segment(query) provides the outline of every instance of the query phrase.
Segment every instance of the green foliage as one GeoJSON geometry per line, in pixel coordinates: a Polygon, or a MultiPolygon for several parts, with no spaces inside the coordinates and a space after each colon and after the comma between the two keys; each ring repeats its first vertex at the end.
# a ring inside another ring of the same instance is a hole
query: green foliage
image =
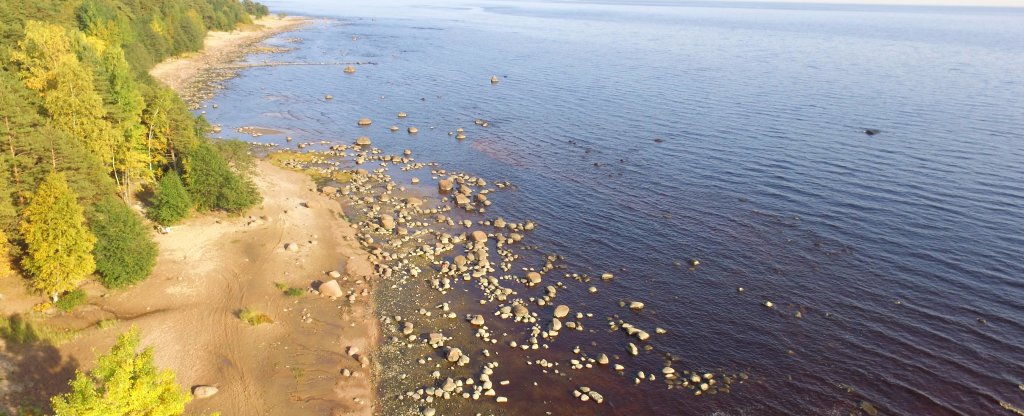
{"type": "Polygon", "coordinates": [[[41,337],[33,324],[20,315],[13,315],[9,317],[0,317],[0,337],[9,343],[21,345],[26,344],[30,344],[40,341],[41,337]]]}
{"type": "Polygon", "coordinates": [[[64,312],[69,312],[86,301],[86,293],[80,289],[76,289],[67,293],[56,302],[55,301],[54,306],[64,312]]]}
{"type": "Polygon", "coordinates": [[[256,326],[262,324],[271,324],[274,322],[270,316],[266,314],[250,308],[244,308],[239,314],[239,318],[245,322],[252,326],[256,326]]]}
{"type": "Polygon", "coordinates": [[[113,197],[108,197],[97,203],[90,219],[90,228],[98,240],[93,251],[101,283],[108,288],[120,288],[136,283],[148,277],[156,262],[157,246],[152,240],[148,230],[139,216],[121,201],[113,197]]]}
{"type": "Polygon", "coordinates": [[[275,287],[279,290],[281,290],[284,295],[288,297],[299,297],[303,295],[306,291],[304,289],[295,287],[291,287],[283,283],[275,282],[275,287]]]}
{"type": "Polygon", "coordinates": [[[192,205],[192,202],[180,178],[176,172],[172,171],[164,175],[158,183],[155,189],[155,195],[151,201],[151,205],[148,211],[148,216],[159,223],[165,225],[173,225],[187,216],[192,205]]]}
{"type": "Polygon", "coordinates": [[[95,270],[95,262],[91,253],[97,240],[86,227],[82,208],[77,204],[75,194],[68,186],[64,173],[51,173],[41,184],[31,202],[24,211],[20,229],[27,247],[26,254],[22,259],[22,265],[32,278],[31,286],[37,291],[50,295],[56,299],[59,294],[76,288],[81,281],[95,270]]]}
{"type": "Polygon", "coordinates": [[[239,140],[217,140],[210,142],[224,158],[232,169],[246,177],[250,177],[255,171],[255,160],[250,153],[250,144],[239,140]]]}
{"type": "Polygon", "coordinates": [[[169,370],[159,370],[154,364],[152,347],[136,353],[139,343],[139,333],[134,329],[122,335],[108,353],[99,357],[97,367],[87,373],[79,371],[70,383],[71,392],[52,398],[53,412],[58,416],[126,416],[130,415],[169,416],[181,415],[190,397],[176,382],[174,373],[169,370]]]}
{"type": "Polygon", "coordinates": [[[261,202],[262,198],[255,186],[248,178],[231,169],[226,159],[217,151],[216,147],[208,143],[203,143],[189,154],[185,164],[187,185],[196,207],[202,210],[220,210],[237,214],[261,202]]]}
{"type": "Polygon", "coordinates": [[[13,273],[11,262],[10,249],[10,245],[5,233],[0,229],[0,279],[5,278],[13,273]]]}

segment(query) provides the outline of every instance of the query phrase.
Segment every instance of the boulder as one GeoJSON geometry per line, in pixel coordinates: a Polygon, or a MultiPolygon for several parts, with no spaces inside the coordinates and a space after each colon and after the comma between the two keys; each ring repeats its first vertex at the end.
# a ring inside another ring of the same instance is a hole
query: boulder
{"type": "Polygon", "coordinates": [[[568,306],[563,304],[564,305],[559,305],[555,308],[554,312],[554,316],[557,318],[563,318],[567,316],[568,315],[570,310],[568,306]]]}
{"type": "Polygon", "coordinates": [[[423,200],[419,198],[415,197],[408,197],[410,198],[406,198],[405,202],[407,206],[414,207],[418,207],[423,205],[423,200]]]}
{"type": "Polygon", "coordinates": [[[347,65],[342,72],[352,74],[350,73],[355,73],[356,71],[355,67],[351,65],[347,65]]]}
{"type": "Polygon", "coordinates": [[[212,396],[216,394],[219,390],[216,386],[203,385],[200,385],[193,387],[192,392],[194,398],[199,399],[207,398],[212,396]]]}
{"type": "Polygon", "coordinates": [[[298,244],[294,243],[286,243],[284,246],[285,250],[292,252],[296,252],[300,249],[299,248],[298,244]]]}
{"type": "Polygon", "coordinates": [[[515,317],[524,317],[528,315],[529,315],[529,313],[528,309],[524,306],[520,304],[515,304],[512,309],[513,309],[513,313],[515,317]]]}
{"type": "Polygon", "coordinates": [[[381,215],[380,222],[382,227],[388,230],[394,229],[396,225],[395,220],[391,215],[384,214],[386,215],[381,215]]]}
{"type": "Polygon", "coordinates": [[[464,206],[469,205],[470,202],[469,198],[462,194],[458,194],[455,198],[456,204],[460,206],[464,206]]]}
{"type": "Polygon", "coordinates": [[[490,78],[490,82],[493,84],[497,84],[499,81],[498,77],[495,75],[494,75],[490,78]]]}
{"type": "Polygon", "coordinates": [[[333,279],[326,282],[321,283],[318,289],[321,294],[333,298],[337,298],[342,296],[343,292],[337,280],[333,279]]]}
{"type": "Polygon", "coordinates": [[[372,120],[368,118],[360,118],[357,122],[358,127],[359,126],[368,126],[372,124],[372,120]]]}
{"type": "Polygon", "coordinates": [[[407,117],[407,114],[404,112],[399,112],[397,115],[397,117],[402,118],[407,117]]]}
{"type": "Polygon", "coordinates": [[[448,352],[446,358],[449,362],[456,362],[461,358],[463,354],[461,350],[461,349],[452,347],[448,352]]]}
{"type": "Polygon", "coordinates": [[[372,144],[372,143],[369,137],[365,136],[361,136],[356,139],[355,144],[361,146],[368,146],[372,144]]]}
{"type": "Polygon", "coordinates": [[[541,277],[540,273],[536,272],[528,272],[526,276],[529,285],[535,285],[541,283],[542,278],[541,277]]]}
{"type": "Polygon", "coordinates": [[[439,192],[444,193],[452,191],[454,187],[454,182],[450,179],[441,179],[438,183],[439,192]]]}
{"type": "Polygon", "coordinates": [[[418,128],[414,127],[409,127],[407,130],[409,134],[414,134],[418,133],[418,128]]]}
{"type": "Polygon", "coordinates": [[[472,232],[472,237],[473,241],[478,242],[486,242],[488,238],[486,233],[482,231],[478,230],[472,232]]]}
{"type": "Polygon", "coordinates": [[[479,315],[475,315],[471,320],[470,323],[475,326],[481,326],[483,325],[485,321],[483,316],[478,314],[479,315]]]}
{"type": "Polygon", "coordinates": [[[335,187],[331,186],[325,186],[320,189],[323,194],[330,195],[336,194],[339,190],[335,187]]]}

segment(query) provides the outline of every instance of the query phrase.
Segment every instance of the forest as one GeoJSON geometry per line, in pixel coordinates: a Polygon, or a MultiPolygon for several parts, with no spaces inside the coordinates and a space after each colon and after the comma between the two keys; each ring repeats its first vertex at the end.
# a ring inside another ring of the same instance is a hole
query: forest
{"type": "MultiPolygon", "coordinates": [[[[148,70],[163,59],[202,48],[204,36],[209,30],[229,30],[268,14],[267,6],[247,0],[56,0],[0,1],[0,215],[0,278],[23,278],[27,290],[49,298],[38,310],[61,306],[84,295],[76,289],[86,280],[95,279],[108,288],[124,288],[147,278],[156,262],[157,248],[152,238],[154,225],[170,226],[194,212],[218,210],[238,214],[262,201],[246,172],[235,168],[224,152],[228,146],[207,139],[208,122],[192,113],[176,93],[150,78],[148,70]]],[[[53,399],[58,414],[144,414],[115,412],[82,395],[53,399]]],[[[8,322],[1,330],[5,336],[19,331],[8,322]]],[[[82,387],[96,379],[80,373],[82,387]]],[[[181,398],[162,399],[172,400],[171,409],[183,406],[181,398]]],[[[134,360],[133,349],[124,358],[134,360]]]]}

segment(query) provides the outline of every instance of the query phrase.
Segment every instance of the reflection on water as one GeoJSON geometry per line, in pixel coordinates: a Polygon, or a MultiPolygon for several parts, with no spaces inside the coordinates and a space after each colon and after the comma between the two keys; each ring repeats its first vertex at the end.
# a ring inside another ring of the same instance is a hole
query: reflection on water
{"type": "MultiPolygon", "coordinates": [[[[800,7],[774,8],[468,3],[449,8],[396,7],[358,8],[281,2],[278,8],[338,17],[270,41],[297,48],[273,59],[293,62],[373,61],[348,75],[337,66],[284,66],[247,69],[216,98],[206,117],[229,132],[246,125],[283,131],[254,140],[285,144],[284,137],[345,142],[364,134],[392,154],[409,147],[418,159],[516,184],[516,190],[494,194],[491,215],[540,223],[531,243],[564,256],[571,270],[596,274],[614,270],[618,278],[602,287],[599,296],[567,291],[558,295],[601,316],[622,314],[618,300],[643,299],[648,308],[629,318],[644,327],[665,327],[669,334],[651,339],[656,350],[681,358],[689,367],[749,373],[752,381],[728,394],[696,398],[665,390],[661,382],[636,385],[614,374],[593,375],[613,404],[594,412],[677,414],[846,414],[864,400],[891,414],[998,414],[1000,400],[1024,408],[1024,394],[1017,387],[1024,372],[1024,150],[1024,13],[1009,10],[855,7],[800,7]],[[446,133],[465,127],[467,139],[459,142],[446,133]],[[356,127],[359,117],[374,118],[372,127],[356,127]],[[418,136],[403,133],[409,125],[420,127],[418,136]],[[696,270],[686,266],[690,258],[702,261],[696,270]],[[476,118],[490,121],[486,129],[472,123],[476,118]]],[[[510,403],[574,400],[565,390],[524,388],[510,403]]],[[[598,331],[596,347],[621,354],[623,333],[598,331]]],[[[651,354],[637,359],[646,366],[659,367],[663,357],[651,354]]],[[[567,336],[556,343],[591,342],[567,336]]]]}

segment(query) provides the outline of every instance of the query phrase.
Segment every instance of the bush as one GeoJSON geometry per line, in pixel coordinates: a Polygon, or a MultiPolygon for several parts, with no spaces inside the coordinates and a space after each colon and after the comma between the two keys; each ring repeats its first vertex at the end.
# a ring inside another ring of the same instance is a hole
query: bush
{"type": "Polygon", "coordinates": [[[101,282],[105,287],[112,288],[124,287],[138,282],[148,277],[156,262],[157,249],[140,217],[122,202],[112,197],[107,197],[96,204],[90,223],[91,230],[98,240],[93,252],[101,282]]]}
{"type": "Polygon", "coordinates": [[[85,302],[86,294],[80,289],[75,289],[75,290],[68,292],[55,303],[54,306],[63,311],[68,312],[85,302]]]}
{"type": "Polygon", "coordinates": [[[172,225],[187,217],[192,205],[192,202],[180,178],[176,172],[172,171],[165,174],[156,185],[155,194],[148,212],[148,216],[153,220],[164,225],[172,225]]]}
{"type": "Polygon", "coordinates": [[[169,370],[157,368],[154,363],[153,350],[150,346],[138,353],[139,335],[135,328],[119,337],[109,353],[98,357],[96,367],[88,372],[77,370],[75,379],[70,382],[70,392],[52,398],[53,413],[60,415],[102,415],[117,416],[138,415],[167,416],[183,414],[185,405],[192,399],[178,384],[174,373],[169,370]]]}
{"type": "Polygon", "coordinates": [[[246,308],[239,313],[239,318],[245,322],[252,326],[256,326],[262,324],[272,324],[274,321],[267,314],[248,308],[246,308]]]}
{"type": "Polygon", "coordinates": [[[276,282],[275,285],[276,288],[282,291],[283,294],[288,297],[297,297],[301,296],[306,292],[303,288],[291,287],[283,283],[276,282]]]}
{"type": "Polygon", "coordinates": [[[249,179],[231,169],[226,159],[209,143],[203,143],[191,152],[186,162],[186,179],[189,190],[197,207],[202,210],[222,210],[230,213],[237,214],[261,202],[262,198],[255,186],[249,179]]]}

